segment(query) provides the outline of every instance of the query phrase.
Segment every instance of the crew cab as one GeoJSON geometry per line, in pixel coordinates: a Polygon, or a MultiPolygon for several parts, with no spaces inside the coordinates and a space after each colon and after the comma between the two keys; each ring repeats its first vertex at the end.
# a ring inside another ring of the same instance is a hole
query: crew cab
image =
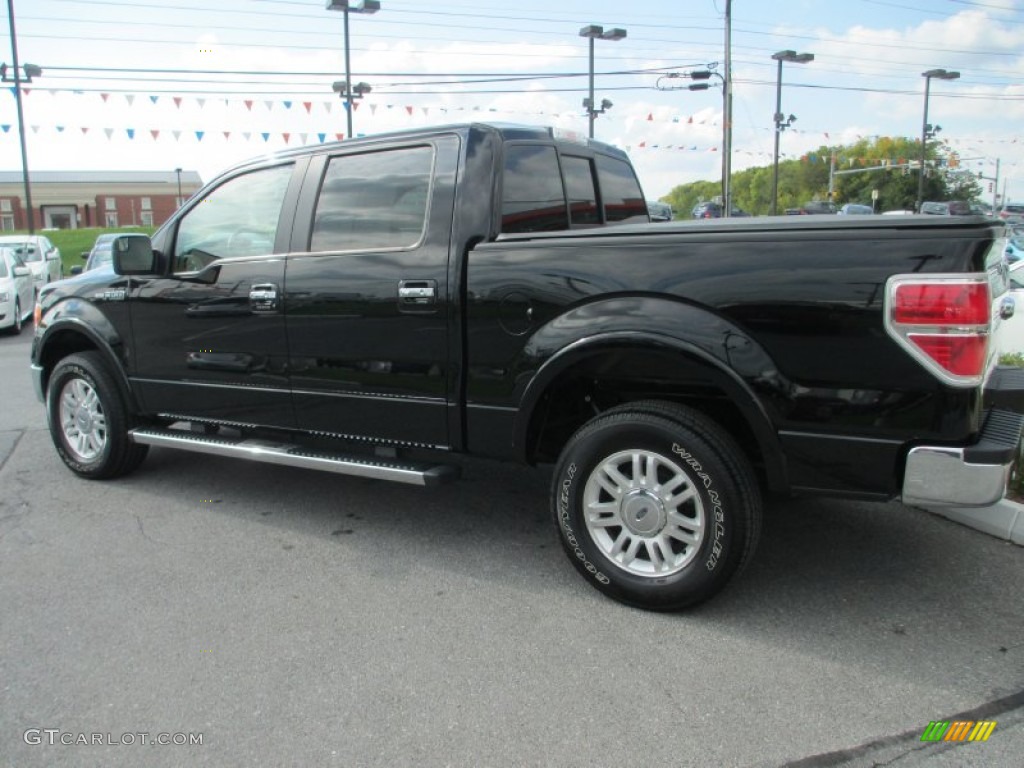
{"type": "Polygon", "coordinates": [[[640,185],[623,151],[543,128],[474,124],[385,135],[305,148],[239,166],[214,180],[151,237],[124,234],[113,241],[113,271],[88,272],[44,290],[38,309],[31,368],[57,451],[70,470],[87,479],[113,478],[136,469],[152,445],[430,486],[457,478],[456,453],[553,466],[550,505],[562,546],[579,572],[605,594],[629,604],[660,610],[679,609],[713,596],[748,563],[758,538],[764,495],[809,494],[933,504],[987,505],[1001,497],[1021,440],[1024,382],[1015,371],[997,367],[994,335],[1014,311],[998,227],[979,217],[773,217],[651,224],[640,185]]]}

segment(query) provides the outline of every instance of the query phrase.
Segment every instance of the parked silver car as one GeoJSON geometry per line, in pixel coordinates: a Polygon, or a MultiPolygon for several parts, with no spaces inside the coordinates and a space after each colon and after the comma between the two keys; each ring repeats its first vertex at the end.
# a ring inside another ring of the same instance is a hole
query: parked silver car
{"type": "Polygon", "coordinates": [[[46,237],[41,235],[7,235],[0,237],[0,247],[11,248],[31,271],[34,283],[34,289],[37,294],[41,286],[63,278],[63,269],[60,250],[46,237]]]}
{"type": "Polygon", "coordinates": [[[31,271],[14,249],[0,245],[0,329],[9,329],[15,334],[20,333],[24,322],[32,315],[35,305],[35,293],[34,282],[31,271]]]}

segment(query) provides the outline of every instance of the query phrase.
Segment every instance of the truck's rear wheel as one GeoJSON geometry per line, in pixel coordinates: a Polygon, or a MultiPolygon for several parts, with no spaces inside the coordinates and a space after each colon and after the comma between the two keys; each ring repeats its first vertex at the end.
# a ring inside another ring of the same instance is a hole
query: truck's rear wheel
{"type": "Polygon", "coordinates": [[[56,366],[50,378],[47,393],[47,414],[52,439],[62,460],[75,474],[92,479],[106,479],[126,474],[137,468],[147,454],[148,446],[134,444],[128,436],[129,414],[121,394],[99,354],[94,352],[84,352],[67,357],[56,366]]]}
{"type": "Polygon", "coordinates": [[[710,598],[741,570],[752,555],[760,529],[761,505],[758,488],[749,462],[719,425],[693,410],[668,403],[648,401],[615,408],[593,419],[573,436],[562,453],[554,477],[552,504],[562,543],[574,566],[602,592],[624,603],[657,610],[677,610],[710,598]]]}

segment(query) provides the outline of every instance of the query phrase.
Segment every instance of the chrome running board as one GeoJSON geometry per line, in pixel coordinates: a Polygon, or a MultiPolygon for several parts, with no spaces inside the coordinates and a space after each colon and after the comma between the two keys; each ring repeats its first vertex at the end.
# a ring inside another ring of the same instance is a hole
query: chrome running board
{"type": "Polygon", "coordinates": [[[167,429],[151,428],[137,428],[128,433],[135,443],[183,450],[200,453],[331,472],[367,478],[424,486],[438,485],[458,479],[458,467],[397,460],[382,460],[368,457],[308,449],[295,444],[258,439],[239,439],[167,429]]]}

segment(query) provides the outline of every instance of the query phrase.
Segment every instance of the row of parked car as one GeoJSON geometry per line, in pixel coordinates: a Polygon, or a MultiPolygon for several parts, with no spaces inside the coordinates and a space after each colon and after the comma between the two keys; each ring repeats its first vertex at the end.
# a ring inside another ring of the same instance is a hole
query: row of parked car
{"type": "MultiPolygon", "coordinates": [[[[48,283],[64,278],[64,270],[60,251],[45,235],[9,235],[0,237],[0,330],[18,334],[34,312],[36,299],[41,288],[48,283]]],[[[81,253],[85,265],[72,267],[70,273],[74,275],[111,264],[111,243],[116,234],[100,234],[89,252],[81,253]]]]}
{"type": "Polygon", "coordinates": [[[0,237],[0,329],[19,333],[24,324],[32,315],[39,290],[45,284],[63,278],[63,270],[60,251],[45,235],[9,235],[0,237]]]}

